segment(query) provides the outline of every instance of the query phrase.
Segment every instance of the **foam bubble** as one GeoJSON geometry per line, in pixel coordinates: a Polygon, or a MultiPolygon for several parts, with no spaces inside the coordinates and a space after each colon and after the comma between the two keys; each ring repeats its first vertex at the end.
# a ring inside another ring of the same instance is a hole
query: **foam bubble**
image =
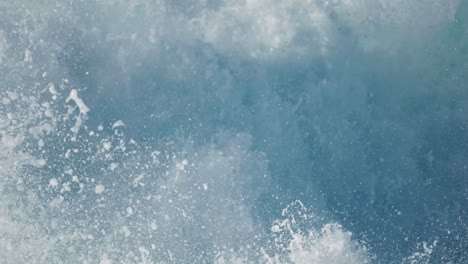
{"type": "Polygon", "coordinates": [[[96,185],[95,189],[95,193],[98,194],[102,194],[105,190],[105,189],[104,185],[100,184],[98,185],[96,185]]]}

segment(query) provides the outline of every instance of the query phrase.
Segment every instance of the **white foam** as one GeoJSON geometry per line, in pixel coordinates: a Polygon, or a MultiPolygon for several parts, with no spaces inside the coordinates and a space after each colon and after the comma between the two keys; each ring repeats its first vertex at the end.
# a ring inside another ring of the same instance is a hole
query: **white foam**
{"type": "Polygon", "coordinates": [[[321,41],[329,37],[327,32],[328,20],[325,14],[316,1],[300,1],[296,0],[286,1],[264,0],[250,0],[246,1],[224,1],[219,8],[205,10],[197,17],[188,23],[203,36],[204,41],[212,45],[222,52],[231,53],[261,59],[280,57],[296,53],[305,48],[310,52],[319,54],[324,50],[321,41]],[[309,31],[317,39],[311,39],[307,46],[295,42],[296,33],[305,30],[309,31]]]}
{"type": "Polygon", "coordinates": [[[58,185],[58,180],[55,178],[53,178],[49,180],[49,185],[52,187],[57,187],[58,185]]]}
{"type": "Polygon", "coordinates": [[[4,36],[3,30],[0,30],[0,63],[2,63],[4,58],[5,58],[5,53],[8,46],[7,42],[4,36]]]}
{"type": "Polygon", "coordinates": [[[48,90],[52,95],[52,99],[54,100],[58,99],[57,98],[58,93],[55,87],[54,83],[49,83],[48,86],[48,90]]]}
{"type": "Polygon", "coordinates": [[[118,164],[115,163],[111,163],[110,166],[110,170],[113,171],[118,168],[118,164]]]}
{"type": "Polygon", "coordinates": [[[32,61],[32,53],[30,49],[26,49],[24,53],[24,62],[26,62],[31,63],[32,61]]]}
{"type": "Polygon", "coordinates": [[[189,165],[188,164],[188,160],[186,159],[185,159],[180,162],[176,164],[177,169],[181,171],[184,171],[185,170],[185,166],[189,165]]]}
{"type": "Polygon", "coordinates": [[[295,225],[294,218],[281,221],[280,225],[275,224],[272,228],[275,235],[275,244],[266,249],[262,248],[257,248],[260,258],[252,258],[247,254],[228,252],[221,252],[214,262],[219,264],[228,263],[258,263],[279,264],[283,263],[304,264],[322,264],[326,263],[343,264],[359,264],[372,263],[372,258],[366,248],[366,247],[353,240],[350,232],[345,231],[339,224],[333,223],[325,224],[322,228],[318,229],[301,230],[293,227],[295,225]],[[271,252],[271,248],[275,248],[274,252],[271,252]]]}
{"type": "Polygon", "coordinates": [[[103,254],[103,255],[99,263],[102,264],[111,264],[113,263],[112,260],[109,259],[107,255],[108,254],[103,254]]]}
{"type": "Polygon", "coordinates": [[[67,103],[72,100],[73,101],[74,101],[77,106],[78,106],[80,114],[85,115],[89,112],[89,109],[85,104],[82,99],[78,97],[78,92],[76,89],[72,89],[69,96],[67,97],[66,102],[67,103]]]}
{"type": "Polygon", "coordinates": [[[112,129],[114,129],[118,127],[122,127],[125,126],[124,122],[120,120],[117,121],[112,125],[112,129]]]}
{"type": "Polygon", "coordinates": [[[11,91],[7,91],[7,94],[9,98],[13,101],[18,99],[19,98],[19,94],[15,92],[11,91]]]}
{"type": "Polygon", "coordinates": [[[74,101],[77,106],[79,110],[79,115],[75,117],[76,119],[75,125],[71,128],[71,132],[78,133],[81,126],[83,122],[83,118],[86,118],[88,111],[89,113],[89,109],[86,105],[81,98],[78,97],[78,92],[76,89],[72,89],[70,93],[70,94],[66,100],[66,104],[70,101],[74,101]]]}
{"type": "MultiPolygon", "coordinates": [[[[171,247],[181,242],[230,248],[228,253],[221,252],[217,262],[240,263],[250,262],[279,263],[365,263],[369,261],[365,248],[338,224],[330,222],[320,226],[291,229],[292,220],[274,222],[271,231],[281,246],[270,251],[251,243],[247,246],[264,257],[255,260],[248,254],[236,251],[236,247],[252,240],[251,234],[262,236],[251,213],[261,186],[256,179],[268,173],[268,157],[252,151],[250,135],[220,135],[217,142],[205,146],[191,145],[184,149],[178,145],[168,152],[162,145],[159,152],[126,152],[123,145],[104,138],[106,133],[89,132],[93,137],[73,137],[74,142],[66,141],[67,134],[52,122],[42,122],[44,117],[65,116],[57,110],[62,108],[61,102],[50,102],[43,113],[31,106],[25,119],[18,111],[9,111],[11,107],[31,94],[12,87],[15,91],[2,98],[2,116],[0,120],[1,138],[0,151],[2,160],[0,166],[2,180],[20,172],[23,165],[46,165],[41,156],[47,148],[36,150],[36,141],[41,148],[46,136],[59,140],[55,143],[47,138],[49,148],[57,147],[57,153],[65,152],[66,161],[61,157],[56,161],[51,159],[51,168],[43,167],[45,181],[38,185],[52,194],[63,180],[71,177],[73,184],[63,183],[63,192],[70,192],[79,182],[79,206],[74,208],[68,193],[57,197],[45,195],[38,198],[25,197],[21,194],[12,198],[13,202],[26,200],[31,204],[10,207],[15,211],[4,211],[8,204],[0,192],[0,249],[0,259],[6,259],[6,263],[22,263],[33,259],[40,263],[51,263],[41,257],[47,255],[59,259],[64,255],[79,258],[73,260],[89,263],[133,262],[144,262],[150,254],[169,254],[165,261],[183,258],[187,253],[171,247]],[[25,227],[14,221],[5,220],[12,212],[15,216],[34,208],[42,209],[41,204],[50,205],[55,210],[44,210],[45,215],[40,218],[23,218],[33,225],[25,227]],[[61,219],[59,214],[75,208],[79,213],[82,208],[97,212],[89,222],[67,218],[61,219]],[[82,245],[76,238],[75,230],[84,226],[89,229],[83,237],[90,244],[82,245]],[[119,146],[127,159],[121,163],[111,145],[119,146]],[[59,242],[54,246],[44,240],[56,233],[59,242]],[[120,200],[120,187],[124,192],[133,187],[139,188],[120,200]],[[95,194],[119,193],[106,201],[107,195],[93,196],[93,184],[95,194]],[[19,123],[12,131],[19,134],[8,134],[4,128],[19,123]],[[110,185],[95,184],[110,176],[110,185]],[[25,148],[15,148],[24,142],[33,142],[25,148]],[[48,171],[58,178],[50,179],[47,187],[48,171]],[[143,182],[139,169],[144,168],[146,175],[143,182]],[[139,245],[146,239],[151,240],[152,245],[139,245]],[[154,160],[152,165],[138,155],[154,160]],[[27,117],[33,119],[34,126],[29,125],[27,117]],[[115,236],[119,229],[125,238],[115,236]],[[178,233],[180,229],[193,233],[188,234],[178,233]],[[105,228],[97,228],[101,222],[106,224],[105,228]],[[21,151],[37,153],[37,157],[21,151]],[[100,242],[91,242],[94,235],[100,242]],[[164,185],[153,184],[160,179],[164,185]],[[34,225],[46,231],[35,230],[34,225]],[[67,171],[69,165],[76,170],[67,171]],[[21,260],[23,254],[30,254],[21,260]],[[62,142],[66,143],[62,152],[62,142]],[[190,171],[186,171],[190,161],[190,171]]],[[[156,44],[161,35],[170,38],[182,32],[176,31],[164,35],[164,27],[174,22],[176,28],[188,25],[194,31],[186,36],[176,36],[168,42],[193,38],[202,41],[205,49],[227,57],[239,55],[242,60],[274,60],[294,54],[324,55],[333,39],[333,33],[327,11],[334,11],[338,21],[345,21],[344,29],[357,36],[360,48],[370,52],[390,49],[408,34],[423,32],[443,19],[444,6],[438,11],[434,0],[421,3],[404,1],[336,0],[327,2],[330,9],[322,7],[323,1],[303,0],[280,1],[268,0],[220,1],[212,8],[205,7],[183,16],[169,8],[162,11],[167,23],[155,23],[158,27],[128,23],[130,18],[154,13],[156,8],[148,1],[102,1],[112,6],[106,17],[122,23],[111,23],[116,32],[100,32],[102,25],[96,25],[96,33],[105,33],[110,43],[120,47],[118,58],[120,66],[133,67],[125,59],[126,52],[138,51],[145,55],[138,45],[139,38],[156,44]],[[141,13],[130,12],[126,5],[139,5],[145,3],[141,13]],[[131,40],[134,49],[125,50],[125,39],[131,40]],[[387,35],[385,28],[396,29],[387,35]],[[404,25],[413,25],[411,30],[404,29],[404,25]],[[426,19],[419,20],[428,9],[426,19]],[[132,32],[141,27],[141,32],[132,32]]],[[[77,104],[74,108],[70,106],[70,114],[78,107],[79,113],[72,131],[77,133],[90,109],[78,95],[78,90],[73,89],[65,102],[77,104]]],[[[433,248],[423,244],[423,249],[411,256],[411,260],[428,260],[433,248]]],[[[11,60],[16,56],[4,56],[8,45],[0,29],[0,61],[11,60]]],[[[58,92],[53,85],[47,87],[54,101],[58,92]]],[[[110,126],[114,129],[126,125],[120,120],[110,126]]],[[[299,102],[294,112],[300,111],[307,102],[305,98],[303,103],[299,102]]],[[[32,55],[25,52],[24,60],[32,63],[32,55]]],[[[64,79],[58,88],[62,89],[71,81],[64,79]]],[[[21,63],[24,46],[20,46],[18,57],[21,63]]],[[[57,72],[51,72],[46,78],[57,78],[57,72]]],[[[162,7],[170,6],[170,1],[160,1],[162,7]]],[[[454,1],[450,1],[451,17],[454,12],[454,1]]],[[[138,149],[137,142],[131,139],[132,148],[138,149]]],[[[54,7],[54,13],[61,14],[61,9],[54,7]]],[[[34,39],[39,39],[41,32],[35,32],[34,39]]],[[[212,97],[222,97],[226,95],[221,93],[212,97]]],[[[241,109],[233,115],[244,114],[241,109]]],[[[101,131],[105,128],[100,125],[96,131],[101,131]]],[[[226,74],[228,83],[232,75],[226,74]]],[[[263,118],[254,114],[253,119],[263,118]]],[[[224,116],[232,114],[228,109],[224,116]]],[[[19,72],[19,76],[30,72],[19,72]]]]}
{"type": "Polygon", "coordinates": [[[126,211],[127,213],[127,217],[133,215],[133,208],[131,207],[127,207],[126,211]]]}
{"type": "Polygon", "coordinates": [[[95,186],[95,193],[98,194],[102,194],[105,190],[105,186],[101,184],[99,184],[95,186]]]}
{"type": "Polygon", "coordinates": [[[432,244],[428,244],[427,242],[419,243],[415,252],[403,260],[402,262],[408,262],[412,264],[427,263],[429,263],[431,259],[431,256],[435,247],[437,247],[438,240],[434,240],[432,244]]]}
{"type": "Polygon", "coordinates": [[[112,143],[109,141],[104,141],[102,144],[104,150],[109,151],[112,147],[112,143]]]}

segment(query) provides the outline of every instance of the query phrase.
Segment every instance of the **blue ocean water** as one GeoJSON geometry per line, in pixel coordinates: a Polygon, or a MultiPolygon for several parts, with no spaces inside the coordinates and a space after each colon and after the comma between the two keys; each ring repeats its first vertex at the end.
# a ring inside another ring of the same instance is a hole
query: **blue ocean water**
{"type": "Polygon", "coordinates": [[[433,0],[417,1],[395,0],[217,0],[150,0],[28,1],[0,2],[0,263],[383,263],[468,263],[468,2],[461,0],[433,0]]]}

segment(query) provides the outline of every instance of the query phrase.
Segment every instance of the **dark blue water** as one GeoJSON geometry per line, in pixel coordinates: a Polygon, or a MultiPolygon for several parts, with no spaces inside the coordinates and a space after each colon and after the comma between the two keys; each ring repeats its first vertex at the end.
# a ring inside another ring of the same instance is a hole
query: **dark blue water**
{"type": "Polygon", "coordinates": [[[56,1],[0,3],[0,257],[4,263],[468,263],[468,2],[458,0],[413,2],[404,1],[336,0],[285,1],[267,0],[226,1],[122,1],[100,0],[96,1],[56,1]]]}

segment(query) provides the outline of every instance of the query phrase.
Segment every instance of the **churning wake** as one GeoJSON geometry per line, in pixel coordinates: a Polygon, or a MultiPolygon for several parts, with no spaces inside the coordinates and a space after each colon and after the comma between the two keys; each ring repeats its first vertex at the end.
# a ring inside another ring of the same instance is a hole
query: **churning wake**
{"type": "Polygon", "coordinates": [[[221,1],[161,0],[25,1],[0,2],[0,263],[399,263],[468,263],[468,2],[455,0],[408,1],[404,0],[226,0],[221,1]]]}

